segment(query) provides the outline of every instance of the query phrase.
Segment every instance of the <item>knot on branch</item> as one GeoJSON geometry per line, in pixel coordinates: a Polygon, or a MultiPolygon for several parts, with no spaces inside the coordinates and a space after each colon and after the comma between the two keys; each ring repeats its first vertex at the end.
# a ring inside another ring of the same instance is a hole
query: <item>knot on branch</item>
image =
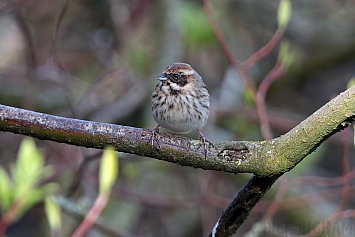
{"type": "Polygon", "coordinates": [[[218,153],[218,157],[220,157],[228,161],[241,161],[247,158],[244,156],[249,153],[249,150],[247,146],[243,143],[237,143],[235,144],[227,145],[218,153]]]}

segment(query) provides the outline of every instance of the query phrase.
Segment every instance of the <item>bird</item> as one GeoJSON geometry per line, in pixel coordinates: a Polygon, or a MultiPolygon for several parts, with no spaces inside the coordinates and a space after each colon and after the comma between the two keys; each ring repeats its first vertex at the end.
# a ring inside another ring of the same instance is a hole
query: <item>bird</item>
{"type": "Polygon", "coordinates": [[[180,134],[185,134],[197,129],[199,134],[199,138],[203,145],[206,157],[207,151],[207,147],[206,142],[212,143],[204,137],[200,130],[206,124],[209,115],[210,101],[210,96],[207,87],[202,78],[189,64],[181,62],[176,62],[167,67],[158,78],[159,82],[156,86],[152,94],[151,101],[152,114],[154,119],[158,124],[152,131],[151,144],[154,148],[154,141],[156,133],[159,133],[159,128],[160,126],[167,129],[173,133],[180,134]]]}

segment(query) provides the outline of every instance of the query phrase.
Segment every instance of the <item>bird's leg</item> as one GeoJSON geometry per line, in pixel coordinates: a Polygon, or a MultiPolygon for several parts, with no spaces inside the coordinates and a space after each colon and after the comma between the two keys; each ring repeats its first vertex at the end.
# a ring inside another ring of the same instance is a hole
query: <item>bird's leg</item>
{"type": "MultiPolygon", "coordinates": [[[[150,140],[151,145],[151,149],[154,149],[154,142],[156,139],[156,134],[159,133],[159,129],[160,125],[158,125],[152,130],[152,134],[150,140]]],[[[159,146],[160,146],[158,141],[156,141],[158,145],[159,146]]]]}
{"type": "Polygon", "coordinates": [[[208,143],[213,146],[212,142],[205,138],[205,136],[199,131],[201,130],[198,130],[199,134],[199,138],[202,143],[204,149],[205,159],[207,155],[207,144],[205,143],[208,143]]]}

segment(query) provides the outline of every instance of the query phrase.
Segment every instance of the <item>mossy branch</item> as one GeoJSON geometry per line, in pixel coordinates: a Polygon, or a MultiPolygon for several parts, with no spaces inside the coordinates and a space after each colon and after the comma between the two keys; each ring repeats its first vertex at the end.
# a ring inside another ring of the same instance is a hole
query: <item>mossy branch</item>
{"type": "Polygon", "coordinates": [[[191,167],[235,173],[252,173],[260,177],[271,176],[286,172],[291,169],[307,155],[313,151],[325,140],[330,136],[351,123],[355,118],[355,88],[354,86],[336,97],[286,134],[272,140],[264,141],[237,141],[215,142],[208,149],[207,155],[205,158],[203,148],[199,142],[182,137],[165,134],[157,134],[158,143],[153,150],[150,144],[151,134],[150,130],[132,127],[74,119],[61,117],[0,105],[0,130],[21,134],[45,140],[49,140],[72,145],[101,149],[110,145],[119,151],[153,158],[191,167]]]}
{"type": "Polygon", "coordinates": [[[25,135],[45,140],[49,140],[72,145],[101,149],[110,145],[119,151],[153,158],[191,167],[235,173],[252,173],[256,175],[249,181],[223,213],[211,235],[216,236],[227,236],[234,232],[243,222],[250,211],[276,180],[284,173],[290,170],[328,138],[333,134],[350,125],[355,119],[355,87],[352,87],[333,99],[287,133],[277,138],[266,141],[237,141],[215,142],[209,147],[205,158],[203,147],[199,142],[182,137],[165,134],[157,134],[156,138],[160,142],[152,148],[150,144],[151,131],[146,129],[66,118],[0,105],[0,131],[6,131],[25,135]]]}

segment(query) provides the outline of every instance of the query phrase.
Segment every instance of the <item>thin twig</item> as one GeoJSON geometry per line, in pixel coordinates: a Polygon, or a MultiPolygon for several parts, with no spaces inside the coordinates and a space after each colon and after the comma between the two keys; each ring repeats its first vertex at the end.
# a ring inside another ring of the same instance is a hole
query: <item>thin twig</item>
{"type": "Polygon", "coordinates": [[[263,138],[268,140],[273,138],[269,123],[269,119],[267,113],[265,102],[265,97],[271,83],[278,79],[283,73],[282,67],[281,66],[279,62],[277,62],[273,69],[272,69],[262,81],[259,86],[256,93],[256,103],[259,119],[261,131],[263,138]]]}
{"type": "Polygon", "coordinates": [[[275,49],[276,46],[284,34],[284,30],[280,28],[273,34],[273,35],[271,39],[260,49],[251,55],[246,61],[243,65],[243,68],[244,66],[245,70],[248,70],[253,66],[260,60],[266,56],[270,54],[271,51],[275,49]]]}
{"type": "Polygon", "coordinates": [[[15,13],[15,17],[19,26],[20,29],[24,36],[25,41],[27,45],[26,50],[27,54],[28,62],[31,68],[32,68],[36,67],[37,63],[36,61],[34,45],[32,36],[31,31],[27,23],[24,18],[19,5],[21,3],[17,2],[14,12],[15,13]]]}
{"type": "Polygon", "coordinates": [[[251,93],[251,96],[254,97],[256,92],[256,89],[254,84],[250,79],[245,69],[241,64],[238,59],[234,56],[232,51],[229,47],[227,42],[224,37],[214,17],[213,18],[213,13],[208,0],[203,0],[203,6],[206,16],[217,39],[226,57],[229,62],[235,69],[240,75],[241,79],[246,87],[251,93]]]}
{"type": "MultiPolygon", "coordinates": [[[[285,210],[290,210],[318,204],[326,201],[330,201],[335,200],[340,198],[340,194],[343,189],[338,187],[336,188],[332,188],[312,193],[308,194],[304,194],[299,196],[295,196],[282,200],[274,201],[276,200],[268,201],[260,201],[254,211],[258,213],[263,213],[268,210],[269,207],[275,202],[277,203],[278,209],[285,210]]],[[[349,190],[352,191],[351,197],[355,197],[355,187],[349,190]]],[[[292,185],[291,181],[288,185],[292,185]]]]}
{"type": "Polygon", "coordinates": [[[51,43],[52,45],[51,49],[52,51],[52,55],[55,59],[56,63],[58,63],[59,66],[61,66],[59,60],[56,50],[57,50],[57,39],[60,26],[65,15],[69,6],[70,0],[65,0],[64,4],[60,12],[55,21],[54,28],[53,26],[52,39],[51,43]]]}
{"type": "Polygon", "coordinates": [[[252,97],[255,99],[257,107],[262,135],[264,139],[272,139],[273,136],[270,129],[266,108],[265,101],[265,93],[272,81],[276,80],[282,73],[281,67],[278,62],[272,70],[261,83],[261,84],[257,90],[255,86],[248,74],[248,70],[257,62],[261,59],[269,54],[275,48],[277,44],[284,35],[284,28],[278,28],[271,38],[264,46],[249,57],[246,62],[242,65],[239,61],[234,55],[223,35],[214,17],[213,18],[213,13],[208,0],[203,0],[203,5],[206,16],[215,35],[226,57],[230,63],[235,69],[239,74],[241,79],[246,87],[250,92],[252,97]]]}
{"type": "Polygon", "coordinates": [[[284,177],[281,182],[274,199],[269,207],[266,212],[264,219],[271,220],[279,208],[280,206],[280,200],[282,200],[289,189],[290,185],[289,184],[288,178],[284,177]]]}
{"type": "Polygon", "coordinates": [[[350,128],[346,128],[342,133],[342,147],[341,145],[342,151],[342,156],[343,182],[342,192],[341,201],[338,208],[338,211],[341,211],[345,209],[347,202],[348,204],[350,193],[350,180],[348,174],[350,173],[349,160],[349,151],[347,142],[349,129],[350,128]]]}
{"type": "Polygon", "coordinates": [[[98,218],[106,205],[109,199],[109,197],[105,195],[101,194],[100,194],[95,201],[92,207],[83,221],[75,231],[72,235],[72,237],[83,237],[87,234],[94,224],[95,222],[98,218]]]}
{"type": "Polygon", "coordinates": [[[57,75],[60,80],[64,92],[65,98],[65,99],[73,117],[79,117],[78,111],[76,110],[74,105],[73,102],[73,95],[70,84],[67,77],[67,73],[65,73],[62,65],[61,64],[57,51],[57,43],[58,33],[62,22],[69,6],[70,0],[65,0],[64,4],[60,12],[55,21],[55,22],[52,34],[51,49],[51,55],[52,63],[53,63],[56,70],[57,75]]]}
{"type": "Polygon", "coordinates": [[[318,177],[314,176],[304,177],[296,177],[292,179],[292,185],[302,185],[306,184],[310,185],[327,186],[331,186],[344,185],[344,183],[355,179],[355,169],[354,167],[351,171],[339,177],[331,178],[318,177]]]}

